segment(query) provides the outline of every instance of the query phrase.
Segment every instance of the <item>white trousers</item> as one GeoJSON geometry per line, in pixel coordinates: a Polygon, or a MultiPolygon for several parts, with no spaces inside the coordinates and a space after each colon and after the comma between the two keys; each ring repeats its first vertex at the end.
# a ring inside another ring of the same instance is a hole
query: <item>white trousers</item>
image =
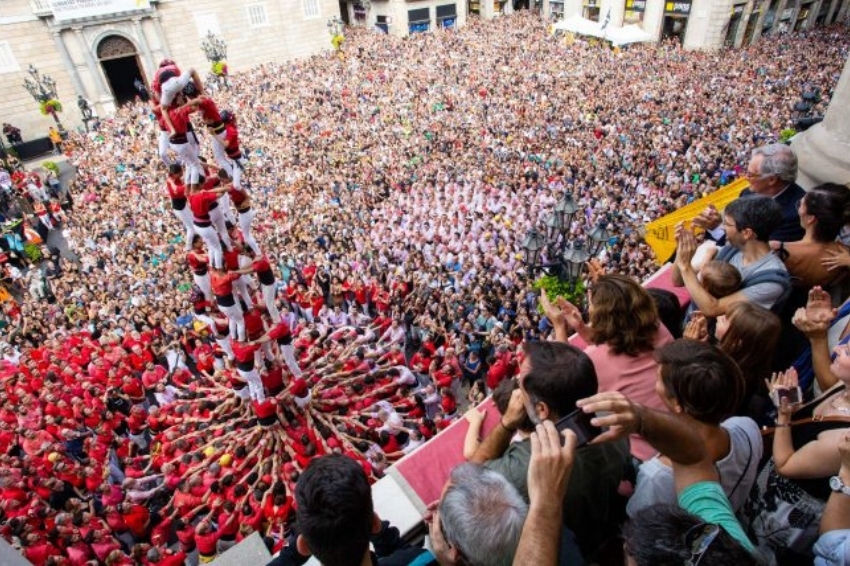
{"type": "Polygon", "coordinates": [[[235,356],[234,355],[229,337],[229,336],[223,337],[215,337],[216,342],[221,348],[225,353],[230,360],[233,360],[235,356]]]}
{"type": "Polygon", "coordinates": [[[195,144],[187,143],[178,144],[170,143],[170,147],[177,155],[179,160],[182,164],[184,169],[184,175],[183,179],[185,184],[190,185],[197,185],[203,170],[195,144]]]}
{"type": "Polygon", "coordinates": [[[194,223],[194,230],[203,240],[206,246],[210,258],[210,262],[213,266],[219,269],[223,267],[223,252],[218,232],[211,226],[200,226],[194,223]]]}
{"type": "Polygon", "coordinates": [[[223,306],[219,304],[219,310],[228,317],[230,336],[234,337],[238,340],[243,342],[247,340],[246,331],[244,320],[244,315],[238,303],[230,306],[223,306]]]}
{"type": "Polygon", "coordinates": [[[290,373],[296,377],[302,377],[303,373],[298,364],[294,354],[295,349],[291,343],[287,345],[280,345],[281,353],[285,363],[290,371],[290,373]]]}
{"type": "Polygon", "coordinates": [[[263,300],[269,314],[273,323],[276,324],[280,321],[280,313],[276,305],[276,283],[269,285],[261,285],[263,300]]]}
{"type": "Polygon", "coordinates": [[[261,251],[257,242],[251,232],[251,224],[255,214],[253,208],[249,208],[249,209],[238,214],[240,231],[242,232],[245,243],[253,250],[256,255],[261,255],[261,251]]]}
{"type": "Polygon", "coordinates": [[[192,240],[195,234],[195,230],[193,220],[193,216],[187,204],[182,210],[172,209],[175,215],[182,223],[186,232],[186,248],[187,250],[191,249],[192,240]]]}
{"type": "Polygon", "coordinates": [[[256,368],[249,371],[237,370],[240,376],[248,383],[248,387],[251,399],[260,402],[265,400],[264,390],[261,378],[256,368]]]}
{"type": "Polygon", "coordinates": [[[167,131],[160,130],[158,137],[158,154],[165,166],[168,167],[173,164],[173,161],[168,153],[170,144],[169,139],[169,135],[167,131]]]}
{"type": "Polygon", "coordinates": [[[223,205],[219,201],[219,205],[209,211],[209,217],[218,235],[228,249],[232,249],[232,242],[227,231],[226,223],[223,211],[223,205]]]}
{"type": "Polygon", "coordinates": [[[211,289],[211,285],[209,273],[202,275],[198,275],[193,272],[193,278],[195,283],[201,290],[205,297],[207,301],[211,302],[215,299],[211,289]]]}

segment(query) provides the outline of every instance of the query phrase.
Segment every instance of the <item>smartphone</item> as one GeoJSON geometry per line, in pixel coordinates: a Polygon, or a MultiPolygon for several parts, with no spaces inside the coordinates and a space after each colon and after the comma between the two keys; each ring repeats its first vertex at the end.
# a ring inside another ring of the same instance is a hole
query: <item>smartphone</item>
{"type": "Polygon", "coordinates": [[[803,400],[801,390],[798,386],[794,388],[781,388],[775,389],[770,392],[770,396],[775,406],[780,407],[783,399],[787,399],[788,405],[793,405],[801,403],[803,400]]]}
{"type": "Polygon", "coordinates": [[[578,409],[554,423],[558,432],[568,429],[573,431],[577,438],[577,448],[587,445],[591,441],[602,433],[603,429],[590,423],[595,414],[585,413],[582,409],[578,409]]]}

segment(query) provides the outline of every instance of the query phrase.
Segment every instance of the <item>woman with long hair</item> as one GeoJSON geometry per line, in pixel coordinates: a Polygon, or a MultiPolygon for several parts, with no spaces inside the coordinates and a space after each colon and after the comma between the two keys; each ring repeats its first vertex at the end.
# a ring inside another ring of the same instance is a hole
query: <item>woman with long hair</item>
{"type": "MultiPolygon", "coordinates": [[[[746,300],[731,304],[726,314],[716,318],[715,337],[719,348],[736,362],[743,374],[746,386],[741,405],[736,409],[736,414],[750,416],[760,424],[772,424],[773,407],[768,398],[764,383],[770,377],[773,358],[782,329],[782,325],[779,317],[767,309],[746,300]]],[[[703,341],[708,340],[706,318],[696,310],[684,331],[684,337],[703,341]]]]}
{"type": "MultiPolygon", "coordinates": [[[[592,360],[596,370],[600,391],[619,391],[636,402],[659,410],[667,410],[654,389],[658,365],[653,356],[655,350],[674,339],[659,319],[656,304],[643,287],[631,278],[621,275],[603,275],[598,278],[588,293],[589,326],[585,324],[577,307],[561,298],[554,306],[544,294],[541,299],[545,314],[554,328],[557,340],[566,341],[568,328],[573,328],[590,346],[584,351],[592,360]]],[[[642,462],[657,453],[649,444],[637,435],[631,435],[631,454],[642,462]]]]}

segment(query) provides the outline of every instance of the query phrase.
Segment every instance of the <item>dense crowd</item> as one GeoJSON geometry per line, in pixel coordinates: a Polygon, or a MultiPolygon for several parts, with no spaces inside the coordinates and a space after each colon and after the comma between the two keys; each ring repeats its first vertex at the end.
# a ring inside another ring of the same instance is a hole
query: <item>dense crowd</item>
{"type": "MultiPolygon", "coordinates": [[[[638,235],[642,225],[745,174],[753,150],[777,140],[802,89],[820,87],[825,108],[848,51],[845,29],[823,29],[763,41],[742,50],[695,54],[668,42],[616,51],[578,41],[565,44],[527,12],[507,18],[401,39],[354,29],[348,34],[343,55],[267,64],[231,77],[231,86],[177,94],[164,121],[158,101],[126,105],[88,134],[74,134],[62,145],[77,174],[67,194],[51,179],[13,172],[2,178],[4,215],[12,222],[4,239],[6,277],[17,300],[6,301],[0,416],[1,532],[35,564],[192,564],[208,561],[254,531],[264,534],[276,551],[285,545],[295,516],[293,495],[300,476],[316,456],[342,453],[356,460],[370,481],[456,419],[466,406],[511,383],[527,356],[521,345],[564,332],[556,307],[541,316],[531,274],[523,264],[522,240],[529,228],[540,224],[566,190],[581,207],[568,231],[577,240],[602,221],[612,234],[593,269],[615,274],[596,277],[593,302],[603,305],[605,285],[627,289],[655,271],[655,257],[638,235]],[[173,215],[174,201],[218,193],[223,230],[194,209],[187,225],[173,215]],[[194,125],[205,161],[196,163],[173,129],[187,128],[180,110],[202,106],[194,125]],[[59,229],[71,252],[66,258],[25,252],[26,243],[45,242],[59,229]],[[211,100],[229,127],[206,118],[211,100]],[[228,141],[227,129],[237,129],[242,159],[228,141]],[[161,132],[170,130],[172,151],[159,149],[161,132]]],[[[675,324],[636,344],[619,344],[618,334],[634,334],[606,323],[601,309],[592,310],[590,343],[639,358],[672,340],[675,324]]],[[[593,556],[600,532],[570,523],[585,557],[593,556]]],[[[657,445],[634,438],[630,456],[648,461],[657,445]]],[[[735,410],[717,409],[704,417],[715,427],[735,410]]],[[[506,431],[521,427],[514,409],[506,431]]],[[[468,451],[476,462],[493,453],[468,451]]],[[[638,399],[661,411],[661,402],[638,399]]],[[[747,497],[732,498],[736,511],[747,497]]]]}

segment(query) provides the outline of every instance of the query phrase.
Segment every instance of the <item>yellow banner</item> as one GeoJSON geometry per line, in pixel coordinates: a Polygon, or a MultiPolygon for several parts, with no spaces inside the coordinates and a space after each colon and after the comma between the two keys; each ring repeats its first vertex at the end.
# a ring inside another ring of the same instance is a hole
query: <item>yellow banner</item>
{"type": "Polygon", "coordinates": [[[676,249],[675,226],[681,222],[688,222],[697,216],[712,203],[719,210],[723,210],[728,203],[736,199],[749,184],[745,178],[741,178],[714,192],[650,223],[646,224],[644,228],[645,232],[644,239],[654,250],[658,264],[662,265],[672,257],[676,249]]]}

